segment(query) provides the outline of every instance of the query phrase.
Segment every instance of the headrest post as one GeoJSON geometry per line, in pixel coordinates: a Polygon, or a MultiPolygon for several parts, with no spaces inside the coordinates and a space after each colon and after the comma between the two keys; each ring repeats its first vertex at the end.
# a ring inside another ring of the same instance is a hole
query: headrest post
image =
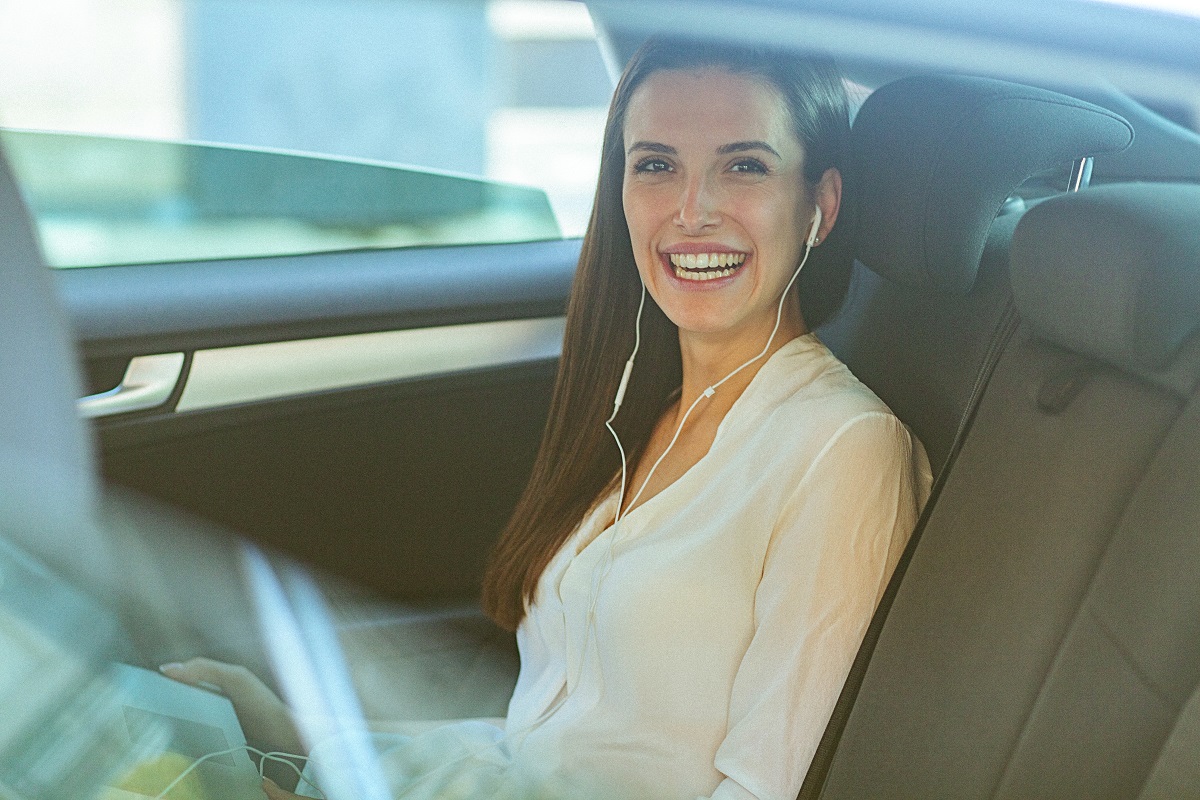
{"type": "Polygon", "coordinates": [[[1077,192],[1089,185],[1094,161],[1093,157],[1082,157],[1073,163],[1070,176],[1068,188],[1068,192],[1077,192]]]}

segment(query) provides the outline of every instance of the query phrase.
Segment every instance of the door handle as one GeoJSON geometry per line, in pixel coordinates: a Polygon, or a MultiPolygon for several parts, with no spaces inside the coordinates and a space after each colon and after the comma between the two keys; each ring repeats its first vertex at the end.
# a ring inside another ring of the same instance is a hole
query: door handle
{"type": "Polygon", "coordinates": [[[185,358],[184,353],[170,353],[135,357],[131,360],[120,384],[112,390],[84,397],[77,402],[78,413],[85,418],[93,418],[156,407],[166,402],[171,396],[182,374],[185,358]]]}

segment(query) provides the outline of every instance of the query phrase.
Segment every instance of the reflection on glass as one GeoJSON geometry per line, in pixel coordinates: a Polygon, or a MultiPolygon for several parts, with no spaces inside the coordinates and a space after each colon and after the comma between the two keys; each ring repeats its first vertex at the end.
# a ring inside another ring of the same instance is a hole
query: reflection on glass
{"type": "Polygon", "coordinates": [[[272,256],[359,249],[532,241],[561,238],[560,230],[544,191],[431,170],[265,150],[56,133],[4,130],[0,136],[37,223],[47,261],[58,268],[272,256]]]}

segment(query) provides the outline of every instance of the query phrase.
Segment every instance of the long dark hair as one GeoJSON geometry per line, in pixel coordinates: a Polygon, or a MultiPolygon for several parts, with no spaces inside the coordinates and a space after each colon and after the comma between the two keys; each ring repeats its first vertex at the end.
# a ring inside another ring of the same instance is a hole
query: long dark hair
{"type": "MultiPolygon", "coordinates": [[[[648,76],[660,70],[716,67],[764,79],[782,94],[804,154],[804,177],[809,193],[828,168],[842,168],[849,134],[848,102],[842,78],[829,58],[734,45],[653,39],[642,46],[628,64],[614,92],[605,129],[598,187],[569,302],[563,351],[551,401],[549,419],[528,486],[490,556],[483,583],[483,607],[498,625],[513,631],[523,617],[545,567],[596,502],[613,486],[620,467],[619,454],[603,423],[611,413],[614,394],[633,344],[635,320],[641,288],[621,199],[625,164],[623,129],[630,97],[648,76]]],[[[677,328],[648,296],[641,324],[641,349],[615,426],[628,453],[632,472],[670,398],[681,382],[681,359],[677,328]]],[[[848,282],[850,262],[836,229],[814,252],[797,281],[804,320],[813,329],[840,307],[848,282]]]]}

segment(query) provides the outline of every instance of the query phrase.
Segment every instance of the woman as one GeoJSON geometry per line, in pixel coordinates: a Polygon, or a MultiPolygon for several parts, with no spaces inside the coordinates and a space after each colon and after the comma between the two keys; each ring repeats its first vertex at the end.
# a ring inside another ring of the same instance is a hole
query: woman
{"type": "MultiPolygon", "coordinates": [[[[497,623],[517,633],[522,667],[506,721],[451,724],[421,736],[398,738],[382,757],[396,778],[396,794],[435,795],[463,781],[481,795],[531,783],[569,796],[790,799],[796,794],[871,615],[929,491],[929,469],[922,448],[899,421],[810,332],[840,302],[847,274],[845,258],[814,255],[833,230],[843,200],[840,167],[848,133],[847,101],[841,81],[827,60],[717,45],[654,40],[635,55],[616,90],[606,129],[597,196],[569,308],[566,339],[547,429],[529,486],[492,556],[484,581],[484,607],[497,623]]],[[[230,681],[220,669],[200,662],[175,671],[184,680],[230,681]]]]}

